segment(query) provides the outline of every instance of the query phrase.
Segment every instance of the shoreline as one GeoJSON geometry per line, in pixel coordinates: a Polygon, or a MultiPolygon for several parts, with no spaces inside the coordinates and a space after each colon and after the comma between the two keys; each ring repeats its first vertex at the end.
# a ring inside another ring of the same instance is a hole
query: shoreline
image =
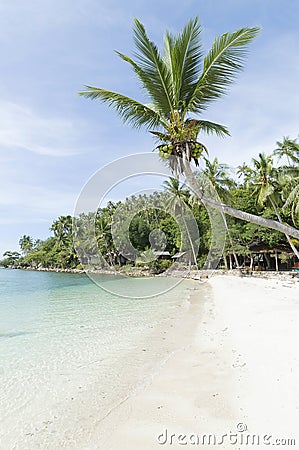
{"type": "Polygon", "coordinates": [[[152,278],[153,277],[183,278],[198,281],[206,281],[213,278],[214,276],[235,277],[243,279],[266,279],[283,281],[289,281],[293,283],[299,282],[299,273],[292,271],[252,271],[251,273],[247,273],[239,269],[227,270],[223,269],[205,270],[174,269],[159,273],[153,273],[147,269],[143,270],[139,268],[132,268],[128,271],[116,271],[100,269],[90,269],[86,270],[78,269],[48,268],[42,268],[20,267],[2,267],[0,268],[11,270],[18,270],[42,272],[78,274],[89,274],[119,276],[152,278]]]}

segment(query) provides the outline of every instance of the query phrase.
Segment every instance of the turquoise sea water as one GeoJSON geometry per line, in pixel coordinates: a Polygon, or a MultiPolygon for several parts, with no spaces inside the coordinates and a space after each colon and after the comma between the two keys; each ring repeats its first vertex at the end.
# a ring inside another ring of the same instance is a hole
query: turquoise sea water
{"type": "Polygon", "coordinates": [[[120,279],[103,275],[100,281],[109,291],[101,289],[84,274],[70,274],[0,269],[0,387],[0,449],[35,449],[82,448],[78,443],[83,434],[88,444],[88,435],[99,421],[131,393],[145,376],[171,352],[181,344],[172,339],[171,330],[188,310],[190,289],[190,282],[183,282],[168,291],[173,285],[173,281],[166,278],[142,279],[120,279]],[[117,284],[117,290],[128,297],[131,293],[146,296],[154,290],[163,294],[147,298],[123,298],[110,293],[117,284]]]}

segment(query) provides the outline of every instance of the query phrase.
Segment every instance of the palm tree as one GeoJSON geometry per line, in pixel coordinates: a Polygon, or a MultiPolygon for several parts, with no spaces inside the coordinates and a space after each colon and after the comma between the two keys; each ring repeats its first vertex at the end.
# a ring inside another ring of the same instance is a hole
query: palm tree
{"type": "Polygon", "coordinates": [[[299,238],[299,230],[284,224],[238,210],[206,196],[196,181],[190,165],[191,159],[198,165],[198,160],[206,149],[203,143],[196,141],[200,132],[215,133],[220,137],[230,134],[225,126],[195,117],[205,111],[209,104],[223,95],[235,79],[237,74],[242,68],[248,46],[258,34],[259,28],[243,28],[231,33],[225,33],[215,39],[211,49],[204,58],[202,53],[201,28],[197,18],[190,20],[180,33],[176,35],[166,32],[164,42],[164,55],[160,53],[157,46],[150,40],[143,25],[136,19],[133,27],[134,41],[137,49],[135,60],[121,53],[117,52],[120,57],[130,65],[149,98],[149,103],[144,103],[112,91],[89,86],[79,94],[94,100],[99,100],[114,108],[124,121],[137,128],[143,126],[150,130],[158,138],[159,144],[157,148],[162,159],[166,161],[175,174],[184,173],[191,187],[201,201],[217,210],[241,219],[284,232],[299,238]]]}
{"type": "Polygon", "coordinates": [[[298,144],[296,139],[293,139],[293,140],[288,137],[283,137],[283,142],[277,141],[277,144],[276,142],[278,148],[274,150],[273,154],[277,156],[279,160],[285,157],[286,157],[288,165],[289,166],[290,166],[295,163],[295,164],[299,164],[299,144],[298,144]]]}
{"type": "Polygon", "coordinates": [[[73,228],[72,217],[69,215],[65,216],[61,216],[56,220],[55,220],[50,228],[51,232],[52,230],[56,239],[57,248],[61,248],[61,249],[69,247],[72,247],[73,228]]]}
{"type": "Polygon", "coordinates": [[[237,167],[237,174],[239,178],[243,177],[244,184],[247,185],[250,181],[252,177],[252,169],[244,162],[243,164],[237,167]]]}
{"type": "Polygon", "coordinates": [[[13,266],[17,264],[21,256],[22,255],[18,252],[14,251],[5,251],[3,254],[4,259],[1,261],[0,262],[1,266],[3,264],[5,267],[8,266],[12,265],[13,266]]]}
{"type": "MultiPolygon", "coordinates": [[[[101,214],[97,216],[96,221],[96,241],[100,250],[100,253],[106,254],[111,267],[114,261],[114,256],[115,250],[114,246],[111,232],[112,216],[107,207],[101,211],[101,214]]],[[[102,257],[101,260],[106,267],[105,262],[102,257]]]]}
{"type": "Polygon", "coordinates": [[[291,214],[294,225],[297,226],[299,225],[299,176],[295,177],[297,178],[292,178],[289,182],[283,193],[287,192],[286,197],[285,203],[283,207],[283,210],[287,210],[288,208],[291,210],[291,214]]]}
{"type": "MultiPolygon", "coordinates": [[[[253,181],[256,186],[254,192],[257,196],[257,203],[258,207],[263,207],[268,202],[274,210],[279,222],[283,223],[278,208],[278,204],[281,200],[281,188],[279,184],[279,170],[273,166],[273,158],[271,155],[267,156],[263,153],[259,153],[259,159],[253,159],[254,170],[253,173],[253,181]]],[[[299,253],[292,241],[287,233],[284,233],[295,255],[299,258],[299,253]]]]}
{"type": "Polygon", "coordinates": [[[234,188],[236,184],[233,179],[229,176],[230,168],[227,164],[220,164],[216,156],[213,161],[209,161],[209,159],[204,158],[205,163],[205,167],[202,171],[202,174],[209,180],[211,184],[214,188],[222,201],[229,202],[231,195],[230,190],[234,188]]]}
{"type": "Polygon", "coordinates": [[[170,176],[169,180],[164,181],[163,184],[166,192],[169,196],[166,207],[172,209],[176,213],[180,213],[184,208],[188,200],[189,194],[185,186],[182,186],[180,182],[177,178],[171,177],[170,176]]]}
{"type": "Polygon", "coordinates": [[[55,241],[55,248],[59,253],[59,261],[62,267],[67,267],[71,263],[75,263],[77,259],[77,255],[74,248],[73,237],[73,221],[72,216],[69,215],[65,216],[61,216],[55,221],[53,223],[50,229],[54,233],[55,241]]]}
{"type": "Polygon", "coordinates": [[[24,255],[28,255],[32,250],[34,246],[32,237],[31,237],[28,235],[24,235],[20,238],[19,243],[19,245],[24,255]]]}
{"type": "Polygon", "coordinates": [[[255,186],[254,193],[257,197],[257,206],[261,208],[268,201],[273,207],[275,209],[279,194],[278,191],[278,171],[273,165],[273,159],[271,155],[266,155],[260,152],[258,158],[253,158],[252,160],[254,168],[252,172],[253,182],[255,186]]]}
{"type": "Polygon", "coordinates": [[[296,166],[294,165],[284,168],[281,177],[282,193],[282,197],[285,202],[283,206],[283,211],[290,211],[293,222],[295,226],[299,226],[299,164],[296,166]]]}
{"type": "Polygon", "coordinates": [[[278,147],[273,153],[279,160],[283,158],[287,159],[288,166],[284,166],[281,178],[283,188],[282,192],[285,203],[282,210],[290,210],[292,219],[295,226],[299,226],[299,145],[296,139],[291,139],[288,137],[284,137],[282,142],[277,142],[278,147]]]}

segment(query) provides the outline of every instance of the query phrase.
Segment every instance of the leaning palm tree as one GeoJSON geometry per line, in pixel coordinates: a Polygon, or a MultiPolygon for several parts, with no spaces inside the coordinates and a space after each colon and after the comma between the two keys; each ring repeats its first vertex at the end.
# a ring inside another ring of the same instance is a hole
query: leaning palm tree
{"type": "Polygon", "coordinates": [[[124,121],[137,128],[144,126],[154,134],[158,140],[157,148],[162,159],[167,161],[174,173],[183,173],[187,178],[190,186],[201,201],[219,211],[247,221],[288,233],[299,239],[299,230],[284,224],[238,210],[207,197],[196,181],[190,164],[191,160],[196,164],[206,148],[197,138],[200,133],[213,133],[222,137],[229,134],[226,127],[199,117],[207,108],[212,101],[216,100],[226,93],[228,87],[232,84],[243,65],[248,46],[258,34],[259,28],[243,28],[231,33],[226,33],[216,38],[210,51],[203,57],[201,37],[201,27],[197,17],[190,20],[180,33],[176,35],[166,32],[164,42],[164,54],[160,53],[157,46],[150,40],[143,25],[136,18],[133,29],[136,48],[135,59],[118,52],[119,56],[130,65],[149,99],[146,104],[122,94],[100,88],[89,86],[80,94],[93,100],[99,100],[114,108],[124,121]]]}

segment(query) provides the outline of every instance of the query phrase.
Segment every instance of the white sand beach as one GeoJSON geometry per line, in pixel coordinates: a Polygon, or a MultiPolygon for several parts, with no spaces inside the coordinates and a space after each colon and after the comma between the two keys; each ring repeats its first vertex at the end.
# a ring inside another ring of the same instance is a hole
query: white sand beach
{"type": "Polygon", "coordinates": [[[299,444],[299,354],[298,349],[299,327],[299,282],[292,280],[282,281],[277,279],[241,278],[229,276],[214,276],[207,283],[209,292],[203,308],[196,308],[197,294],[201,284],[193,292],[191,303],[197,323],[196,327],[184,325],[183,329],[176,329],[176,339],[182,339],[183,349],[172,354],[148,382],[99,423],[86,449],[104,449],[119,450],[198,447],[203,448],[213,448],[201,441],[204,434],[213,434],[217,440],[215,448],[243,448],[241,437],[250,439],[247,448],[261,448],[265,445],[282,445],[286,448],[298,448],[299,444]]]}

